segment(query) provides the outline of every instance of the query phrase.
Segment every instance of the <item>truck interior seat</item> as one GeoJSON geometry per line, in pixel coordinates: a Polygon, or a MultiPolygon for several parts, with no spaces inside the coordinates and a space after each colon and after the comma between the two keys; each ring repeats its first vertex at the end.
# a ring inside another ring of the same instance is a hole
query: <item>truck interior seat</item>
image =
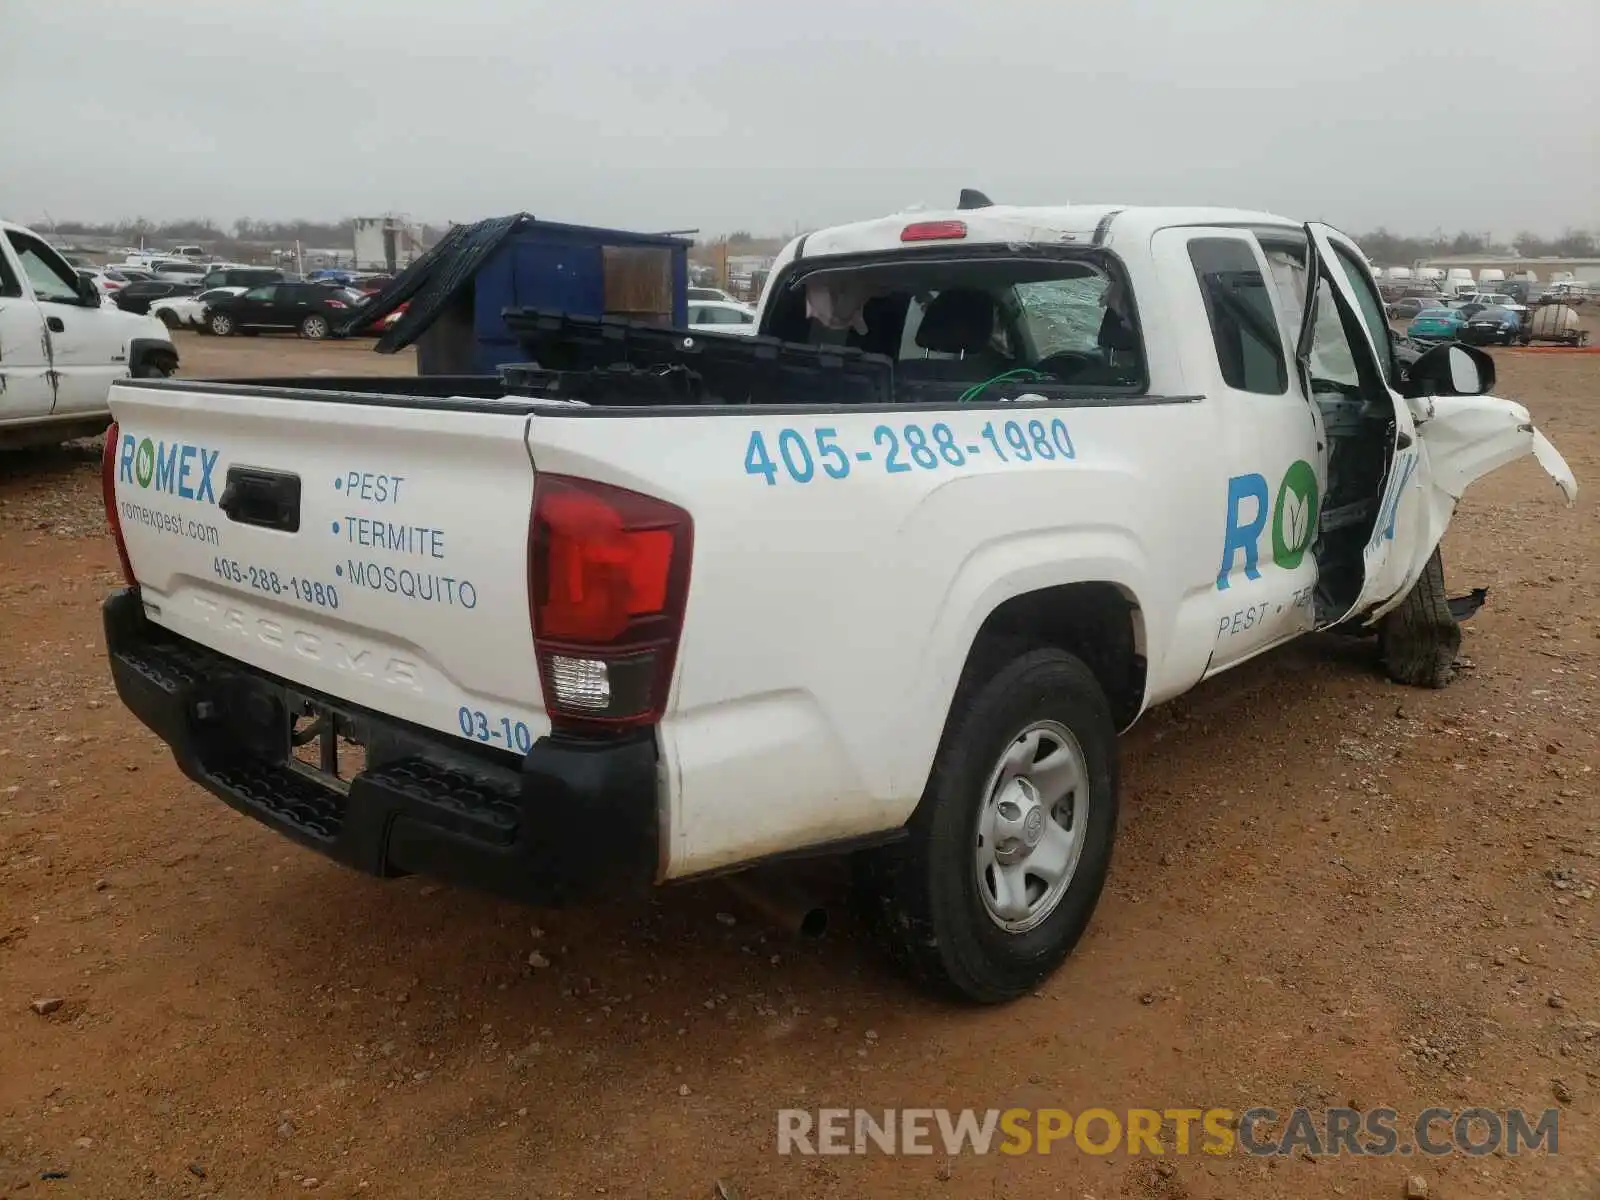
{"type": "Polygon", "coordinates": [[[997,322],[997,303],[989,292],[972,288],[954,288],[940,292],[929,304],[916,331],[915,342],[918,347],[936,354],[960,355],[956,360],[912,360],[901,364],[903,370],[911,367],[910,373],[924,377],[980,381],[1017,365],[1010,358],[996,351],[992,342],[997,322]]]}

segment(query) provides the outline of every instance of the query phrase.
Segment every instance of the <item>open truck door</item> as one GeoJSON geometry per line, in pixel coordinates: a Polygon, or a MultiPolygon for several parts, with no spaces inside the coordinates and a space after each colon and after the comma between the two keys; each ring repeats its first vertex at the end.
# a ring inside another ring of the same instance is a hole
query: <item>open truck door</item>
{"type": "Polygon", "coordinates": [[[1554,446],[1535,429],[1526,407],[1488,394],[1495,382],[1494,360],[1482,351],[1455,344],[1435,346],[1412,363],[1402,378],[1395,364],[1382,302],[1356,246],[1328,226],[1309,222],[1306,307],[1296,354],[1307,395],[1315,391],[1317,323],[1336,319],[1343,330],[1362,397],[1373,406],[1387,405],[1393,419],[1376,516],[1362,553],[1360,590],[1352,601],[1318,621],[1323,625],[1358,619],[1371,623],[1400,605],[1427,568],[1465,486],[1483,475],[1530,452],[1556,482],[1570,505],[1577,491],[1574,474],[1554,446]]]}
{"type": "Polygon", "coordinates": [[[1308,222],[1306,307],[1300,330],[1296,356],[1306,394],[1313,397],[1328,373],[1359,381],[1359,391],[1368,408],[1384,410],[1376,415],[1389,421],[1378,511],[1362,552],[1360,588],[1352,600],[1343,588],[1334,609],[1320,613],[1319,624],[1337,623],[1374,607],[1378,602],[1405,591],[1415,577],[1410,575],[1415,540],[1421,531],[1415,519],[1417,505],[1405,505],[1417,476],[1420,457],[1416,419],[1410,404],[1392,387],[1394,371],[1382,301],[1366,272],[1359,250],[1328,226],[1308,222]],[[1348,348],[1351,363],[1334,365],[1332,372],[1317,360],[1331,345],[1348,348]],[[1333,342],[1317,334],[1335,320],[1345,336],[1333,342]]]}

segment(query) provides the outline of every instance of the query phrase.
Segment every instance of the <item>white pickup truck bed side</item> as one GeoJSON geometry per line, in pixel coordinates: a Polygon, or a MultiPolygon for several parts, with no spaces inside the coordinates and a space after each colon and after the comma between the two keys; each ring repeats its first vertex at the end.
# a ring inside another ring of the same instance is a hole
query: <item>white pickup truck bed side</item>
{"type": "MultiPolygon", "coordinates": [[[[1318,626],[1378,618],[1404,601],[1427,570],[1461,489],[1484,472],[1531,451],[1571,496],[1573,476],[1520,406],[1480,395],[1400,395],[1387,388],[1387,329],[1345,343],[1376,294],[1355,247],[1332,234],[1259,215],[1090,209],[917,214],[965,245],[1064,247],[1067,276],[1132,290],[1143,351],[1140,386],[1061,396],[1041,381],[940,403],[794,406],[562,406],[514,397],[447,400],[206,384],[118,384],[111,396],[119,434],[107,457],[108,495],[138,588],[107,606],[114,667],[128,702],[176,745],[189,773],[242,807],[206,763],[216,700],[185,719],[151,691],[199,695],[183,673],[254,668],[276,698],[347,706],[386,737],[529,761],[604,747],[591,722],[569,738],[552,718],[550,687],[626,687],[627,656],[586,677],[581,640],[541,651],[535,630],[546,590],[622,587],[642,664],[670,672],[661,710],[623,740],[645,748],[658,881],[734,866],[773,855],[909,830],[912,847],[948,843],[921,825],[938,790],[970,768],[953,740],[1009,709],[982,688],[995,647],[1043,641],[1088,662],[1094,694],[1021,735],[1083,750],[1074,769],[1114,811],[1114,774],[1095,738],[1206,677],[1318,626]],[[1239,308],[1278,365],[1242,385],[1219,348],[1216,321],[1239,308]],[[615,501],[557,519],[566,483],[615,501]],[[674,609],[668,558],[689,572],[680,612],[674,609]],[[1218,288],[1205,292],[1212,260],[1243,262],[1218,288]],[[1280,242],[1301,254],[1300,276],[1268,257],[1280,242]],[[1301,312],[1308,268],[1324,297],[1301,312]]],[[[1007,750],[979,827],[979,880],[996,927],[1028,947],[1045,918],[1018,915],[1058,893],[1022,882],[1036,842],[1079,862],[1085,825],[1036,807],[1067,759],[1042,756],[1033,775],[1007,750]]],[[[1096,881],[1062,934],[998,983],[975,966],[992,934],[917,934],[918,953],[945,956],[947,980],[969,995],[1001,999],[1066,951],[1092,907],[1096,881]]],[[[774,285],[841,256],[881,254],[892,273],[907,217],[813,235],[778,261],[774,285]]],[[[919,365],[975,357],[989,335],[953,321],[919,365]],[[943,336],[971,339],[947,355],[943,336]]],[[[1017,659],[1043,690],[1079,688],[1082,665],[1017,659]]],[[[562,813],[553,800],[542,818],[586,846],[607,836],[581,808],[562,813]]],[[[942,899],[897,909],[907,929],[941,930],[942,899]]],[[[1447,357],[1429,363],[1491,372],[1487,356],[1447,357]]],[[[769,289],[762,331],[783,322],[769,289]]],[[[581,778],[564,776],[562,795],[589,795],[581,778]]]]}

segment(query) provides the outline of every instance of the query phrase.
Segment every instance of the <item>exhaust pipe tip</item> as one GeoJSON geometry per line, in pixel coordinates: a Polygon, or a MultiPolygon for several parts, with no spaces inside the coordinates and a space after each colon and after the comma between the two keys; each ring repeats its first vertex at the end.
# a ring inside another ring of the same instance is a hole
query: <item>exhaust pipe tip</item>
{"type": "Polygon", "coordinates": [[[724,886],[749,909],[761,915],[786,932],[805,939],[820,938],[826,931],[829,921],[827,909],[805,896],[772,879],[755,880],[735,877],[723,879],[724,886]]]}
{"type": "Polygon", "coordinates": [[[826,909],[821,907],[813,907],[802,914],[798,930],[799,935],[808,939],[821,937],[826,931],[828,924],[828,914],[826,909]]]}

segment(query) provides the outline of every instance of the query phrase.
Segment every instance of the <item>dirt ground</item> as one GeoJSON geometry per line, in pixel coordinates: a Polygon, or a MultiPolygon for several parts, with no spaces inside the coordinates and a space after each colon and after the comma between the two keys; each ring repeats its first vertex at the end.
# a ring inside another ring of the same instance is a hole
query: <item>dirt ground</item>
{"type": "MultiPolygon", "coordinates": [[[[1531,459],[1499,471],[1469,492],[1445,545],[1452,592],[1486,585],[1489,602],[1465,629],[1465,670],[1448,690],[1419,692],[1386,683],[1364,646],[1313,638],[1249,664],[1145,719],[1124,741],[1124,816],[1110,886],[1078,954],[1035,996],[1001,1009],[969,1011],[929,1001],[900,979],[842,913],[821,941],[792,941],[709,883],[599,910],[535,912],[413,878],[384,884],[338,868],[232,812],[181,778],[163,747],[117,704],[103,656],[98,603],[117,577],[92,446],[0,457],[0,1196],[22,1197],[348,1196],[766,1198],[943,1197],[1189,1200],[1397,1196],[1421,1173],[1433,1199],[1600,1195],[1600,976],[1597,937],[1600,608],[1600,355],[1499,352],[1502,393],[1525,401],[1587,487],[1570,511],[1531,459]],[[1546,1109],[1561,1099],[1560,1156],[1376,1160],[1092,1157],[1065,1145],[1048,1157],[780,1157],[774,1150],[778,1107],[1394,1107],[1407,1119],[1430,1106],[1546,1109]]],[[[355,345],[179,336],[187,375],[412,370],[355,345]]]]}

